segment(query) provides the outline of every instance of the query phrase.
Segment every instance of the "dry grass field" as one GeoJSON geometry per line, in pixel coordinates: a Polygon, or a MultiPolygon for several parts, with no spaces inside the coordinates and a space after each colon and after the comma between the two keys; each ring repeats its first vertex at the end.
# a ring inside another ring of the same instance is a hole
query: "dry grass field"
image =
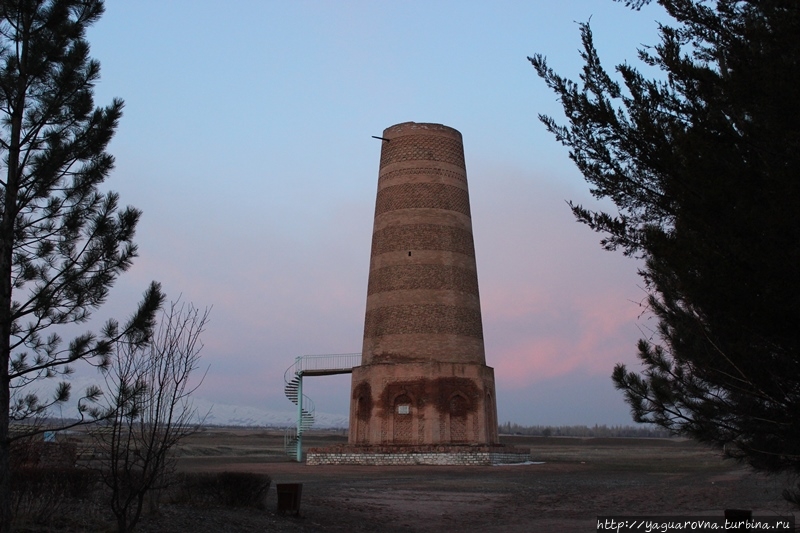
{"type": "MultiPolygon", "coordinates": [[[[264,509],[164,503],[156,513],[146,515],[136,530],[147,533],[191,532],[196,533],[245,532],[459,532],[595,532],[597,515],[664,515],[721,516],[726,508],[752,509],[759,515],[783,515],[792,511],[780,496],[787,480],[760,475],[721,459],[718,453],[688,441],[653,439],[600,439],[506,436],[501,441],[530,451],[533,464],[475,467],[422,466],[410,467],[309,466],[292,461],[283,451],[283,433],[278,430],[247,428],[206,428],[183,441],[176,451],[178,470],[187,473],[232,471],[267,474],[273,478],[264,509]],[[303,483],[299,516],[277,514],[276,483],[303,483]]],[[[72,515],[55,525],[18,527],[18,531],[114,531],[110,513],[98,498],[70,508],[72,515]]],[[[345,432],[316,431],[304,438],[307,448],[346,442],[345,432]]],[[[86,441],[78,435],[69,438],[88,452],[86,441]]]]}
{"type": "MultiPolygon", "coordinates": [[[[274,430],[208,428],[186,440],[180,448],[178,467],[184,471],[245,471],[271,474],[273,483],[268,496],[267,510],[187,509],[176,506],[164,506],[159,516],[150,517],[142,524],[141,531],[297,531],[320,532],[378,531],[383,532],[576,532],[595,531],[597,515],[668,515],[721,516],[725,508],[754,509],[760,516],[792,512],[780,496],[787,480],[762,476],[720,458],[719,454],[688,441],[652,439],[595,439],[504,436],[503,443],[531,450],[533,464],[484,467],[398,467],[308,466],[293,462],[283,454],[283,433],[274,430]],[[300,517],[277,515],[275,483],[303,483],[300,517]]],[[[343,432],[315,432],[306,438],[306,446],[322,446],[346,441],[343,432]]]]}

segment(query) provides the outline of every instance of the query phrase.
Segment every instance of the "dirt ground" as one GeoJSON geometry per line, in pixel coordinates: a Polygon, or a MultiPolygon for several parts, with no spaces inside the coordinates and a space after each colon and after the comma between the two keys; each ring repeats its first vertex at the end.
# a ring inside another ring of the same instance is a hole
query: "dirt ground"
{"type": "MultiPolygon", "coordinates": [[[[753,509],[757,515],[785,515],[791,511],[780,495],[787,480],[753,473],[745,468],[721,460],[719,454],[688,441],[649,439],[606,439],[503,437],[502,442],[531,450],[533,464],[480,467],[419,466],[411,467],[313,466],[295,463],[282,453],[282,433],[260,429],[207,429],[182,443],[178,468],[185,471],[244,471],[270,474],[273,481],[265,510],[199,509],[165,505],[158,516],[147,517],[137,530],[150,532],[189,531],[196,533],[228,531],[379,532],[576,532],[595,531],[597,515],[662,515],[721,516],[726,508],[753,509]],[[276,483],[303,483],[299,516],[277,514],[276,483]]],[[[318,432],[305,440],[308,447],[344,442],[342,432],[318,432]]]]}

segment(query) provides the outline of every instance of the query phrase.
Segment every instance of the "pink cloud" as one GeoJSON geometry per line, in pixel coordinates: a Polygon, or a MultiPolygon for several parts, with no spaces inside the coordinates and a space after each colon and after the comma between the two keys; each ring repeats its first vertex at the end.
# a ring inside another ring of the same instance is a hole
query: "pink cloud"
{"type": "Polygon", "coordinates": [[[500,313],[486,324],[487,363],[494,367],[498,378],[515,387],[576,372],[609,375],[615,363],[632,359],[639,332],[635,325],[641,309],[631,302],[606,295],[568,302],[562,301],[560,307],[553,307],[550,302],[539,300],[539,305],[534,304],[520,314],[500,313]]]}

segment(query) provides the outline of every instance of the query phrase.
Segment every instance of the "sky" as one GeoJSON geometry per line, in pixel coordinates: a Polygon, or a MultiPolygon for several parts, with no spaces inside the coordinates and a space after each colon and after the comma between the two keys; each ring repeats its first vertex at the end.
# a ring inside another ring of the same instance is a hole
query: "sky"
{"type": "MultiPolygon", "coordinates": [[[[125,100],[124,116],[109,149],[117,164],[106,185],[144,213],[136,233],[140,256],[118,282],[94,319],[129,316],[151,279],[160,281],[169,297],[213,309],[203,338],[202,365],[209,370],[196,396],[206,401],[280,411],[293,410],[283,393],[284,372],[298,355],[360,352],[381,141],[371,138],[393,124],[410,121],[442,123],[463,134],[471,203],[487,362],[495,370],[499,420],[529,425],[632,424],[628,408],[609,378],[616,362],[637,368],[635,341],[653,328],[642,304],[645,297],[634,260],[601,249],[599,235],[574,220],[566,201],[601,208],[562,147],[536,118],[542,113],[564,121],[557,99],[525,58],[541,52],[556,71],[576,80],[581,69],[579,23],[591,20],[597,48],[607,68],[625,61],[636,64],[636,48],[657,43],[657,20],[668,22],[655,5],[638,12],[610,0],[528,1],[306,1],[108,0],[104,17],[87,33],[93,55],[103,69],[95,93],[97,105],[108,105],[115,96],[125,100]]],[[[350,375],[306,379],[304,387],[322,413],[347,414],[350,375]]]]}

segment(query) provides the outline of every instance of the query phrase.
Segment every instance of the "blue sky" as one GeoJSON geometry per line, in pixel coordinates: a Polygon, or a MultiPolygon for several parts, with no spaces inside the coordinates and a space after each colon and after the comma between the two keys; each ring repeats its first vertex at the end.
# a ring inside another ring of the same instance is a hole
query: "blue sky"
{"type": "MultiPolygon", "coordinates": [[[[116,96],[126,100],[125,115],[110,147],[117,164],[107,186],[144,213],[137,235],[141,256],[117,284],[96,318],[128,315],[151,279],[160,280],[169,296],[214,308],[204,339],[203,361],[210,369],[198,396],[211,401],[289,411],[283,392],[283,372],[300,354],[352,352],[361,350],[371,235],[380,146],[371,136],[398,122],[442,122],[463,134],[470,189],[487,358],[496,373],[499,419],[528,424],[630,424],[628,409],[608,377],[617,361],[636,365],[635,341],[652,326],[639,303],[644,299],[635,261],[601,250],[598,235],[574,221],[565,200],[596,205],[568,155],[536,119],[539,113],[563,117],[555,96],[536,75],[526,56],[541,52],[558,72],[577,79],[580,69],[578,22],[591,20],[597,46],[606,66],[636,60],[636,47],[657,42],[657,20],[665,17],[654,5],[637,12],[611,0],[527,1],[232,1],[108,1],[104,17],[88,32],[93,56],[101,62],[102,76],[96,88],[96,104],[105,106],[116,96]]],[[[322,412],[347,413],[350,376],[310,379],[305,388],[322,412]]]]}

